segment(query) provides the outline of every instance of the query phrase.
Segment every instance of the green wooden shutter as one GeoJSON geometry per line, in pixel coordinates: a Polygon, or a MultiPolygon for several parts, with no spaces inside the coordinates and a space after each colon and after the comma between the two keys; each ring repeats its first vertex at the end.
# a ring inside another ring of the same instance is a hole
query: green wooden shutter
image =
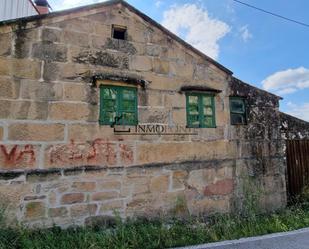
{"type": "Polygon", "coordinates": [[[200,107],[199,103],[199,99],[197,95],[188,95],[186,96],[187,100],[187,116],[188,126],[191,127],[199,127],[200,121],[200,110],[199,112],[200,107]]]}
{"type": "Polygon", "coordinates": [[[100,88],[100,124],[105,125],[110,125],[115,123],[121,125],[137,125],[137,89],[132,87],[111,86],[101,85],[100,88]]]}
{"type": "Polygon", "coordinates": [[[187,109],[187,123],[188,127],[197,128],[195,127],[206,128],[212,128],[216,127],[215,120],[215,109],[214,96],[209,94],[195,93],[187,93],[186,97],[187,109]]]}
{"type": "Polygon", "coordinates": [[[105,124],[109,125],[113,123],[115,120],[116,115],[117,117],[118,97],[118,93],[116,88],[105,86],[101,86],[100,89],[100,124],[105,124]]]}
{"type": "Polygon", "coordinates": [[[120,93],[119,94],[119,116],[121,116],[120,123],[120,124],[125,125],[136,125],[137,123],[137,93],[135,88],[125,88],[123,87],[119,89],[120,93]]]}

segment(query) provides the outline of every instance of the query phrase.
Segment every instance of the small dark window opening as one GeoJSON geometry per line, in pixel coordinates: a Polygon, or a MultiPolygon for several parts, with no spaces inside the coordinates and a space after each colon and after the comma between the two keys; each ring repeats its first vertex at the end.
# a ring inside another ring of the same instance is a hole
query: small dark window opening
{"type": "Polygon", "coordinates": [[[238,97],[230,97],[230,104],[231,120],[231,124],[234,125],[246,125],[247,123],[247,108],[246,101],[244,98],[238,97]]]}
{"type": "Polygon", "coordinates": [[[126,39],[127,28],[123,26],[121,26],[113,25],[112,37],[115,39],[123,40],[127,40],[126,39]]]}

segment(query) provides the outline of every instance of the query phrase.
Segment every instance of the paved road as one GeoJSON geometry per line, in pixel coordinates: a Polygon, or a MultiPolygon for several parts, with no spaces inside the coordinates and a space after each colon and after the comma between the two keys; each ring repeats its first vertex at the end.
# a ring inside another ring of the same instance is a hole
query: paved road
{"type": "Polygon", "coordinates": [[[309,249],[309,228],[305,228],[307,229],[303,229],[291,232],[285,233],[281,233],[269,235],[258,237],[243,239],[232,241],[228,241],[216,243],[207,244],[203,245],[181,248],[178,249],[309,249]]]}

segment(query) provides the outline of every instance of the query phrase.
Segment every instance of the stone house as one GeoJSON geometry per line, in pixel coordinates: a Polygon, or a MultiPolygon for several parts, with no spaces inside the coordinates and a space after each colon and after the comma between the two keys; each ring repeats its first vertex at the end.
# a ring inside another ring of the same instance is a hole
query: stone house
{"type": "Polygon", "coordinates": [[[8,21],[0,22],[0,188],[1,200],[10,205],[8,218],[33,227],[58,225],[64,227],[74,224],[80,225],[107,219],[117,214],[123,217],[170,215],[174,216],[205,215],[241,211],[247,194],[256,195],[260,210],[273,210],[286,206],[286,188],[284,142],[281,136],[281,115],[279,111],[279,97],[236,79],[231,71],[194,48],[124,1],[115,0],[60,12],[8,21]]]}

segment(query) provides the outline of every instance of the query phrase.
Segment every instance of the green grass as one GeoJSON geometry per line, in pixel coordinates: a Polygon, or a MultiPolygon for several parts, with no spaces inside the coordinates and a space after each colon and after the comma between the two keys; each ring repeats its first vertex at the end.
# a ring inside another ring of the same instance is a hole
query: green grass
{"type": "Polygon", "coordinates": [[[288,231],[298,229],[305,227],[309,227],[309,208],[302,206],[295,206],[276,213],[265,215],[252,215],[246,218],[227,216],[217,216],[207,220],[195,219],[185,222],[175,220],[167,222],[159,221],[147,221],[143,220],[120,222],[113,228],[82,228],[62,230],[58,228],[43,230],[32,231],[24,229],[0,229],[0,248],[23,248],[28,249],[44,248],[49,249],[92,248],[131,249],[166,248],[212,242],[266,234],[271,233],[288,231]]]}

